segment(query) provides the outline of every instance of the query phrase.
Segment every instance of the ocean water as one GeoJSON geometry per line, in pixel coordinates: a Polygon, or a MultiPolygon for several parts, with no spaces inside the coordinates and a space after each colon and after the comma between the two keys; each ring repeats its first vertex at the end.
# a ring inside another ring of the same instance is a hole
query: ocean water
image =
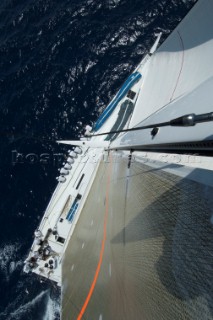
{"type": "Polygon", "coordinates": [[[56,185],[57,171],[68,148],[55,144],[56,139],[77,139],[86,124],[92,124],[153,43],[158,32],[163,31],[162,41],[167,37],[196,1],[192,0],[81,0],[1,0],[0,5],[0,173],[1,180],[0,192],[0,320],[52,320],[59,319],[60,303],[60,292],[55,285],[49,282],[41,282],[36,276],[23,273],[23,263],[31,246],[33,233],[38,225],[50,197],[56,185]]]}

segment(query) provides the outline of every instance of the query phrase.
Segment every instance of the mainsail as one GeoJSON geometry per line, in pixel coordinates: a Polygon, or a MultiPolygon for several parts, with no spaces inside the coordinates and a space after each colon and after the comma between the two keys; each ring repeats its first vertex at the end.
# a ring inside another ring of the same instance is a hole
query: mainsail
{"type": "MultiPolygon", "coordinates": [[[[62,319],[151,319],[213,319],[212,300],[212,232],[213,228],[212,219],[213,166],[208,170],[187,168],[185,163],[183,167],[175,162],[171,163],[151,161],[146,158],[136,157],[128,170],[127,165],[128,159],[118,153],[110,156],[106,161],[102,162],[78,223],[65,253],[62,271],[62,319]]],[[[184,158],[190,163],[194,159],[184,158]]]]}

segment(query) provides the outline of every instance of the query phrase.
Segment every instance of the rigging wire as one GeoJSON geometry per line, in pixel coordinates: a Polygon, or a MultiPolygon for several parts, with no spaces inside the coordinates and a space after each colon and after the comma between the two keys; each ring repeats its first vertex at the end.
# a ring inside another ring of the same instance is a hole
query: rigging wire
{"type": "Polygon", "coordinates": [[[147,129],[154,129],[160,127],[168,126],[183,127],[195,126],[196,124],[201,123],[213,121],[213,111],[209,113],[201,114],[197,115],[192,113],[192,114],[183,115],[183,116],[173,119],[169,121],[158,123],[142,126],[125,129],[120,130],[116,130],[108,132],[93,134],[92,137],[105,135],[118,133],[125,132],[135,131],[147,129]]]}

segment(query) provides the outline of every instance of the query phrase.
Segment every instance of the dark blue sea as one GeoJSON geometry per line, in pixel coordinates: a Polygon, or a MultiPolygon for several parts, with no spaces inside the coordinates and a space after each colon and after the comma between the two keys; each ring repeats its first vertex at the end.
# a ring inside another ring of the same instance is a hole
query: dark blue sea
{"type": "Polygon", "coordinates": [[[194,0],[61,0],[1,0],[0,7],[0,181],[0,320],[48,320],[59,319],[60,301],[60,292],[55,285],[48,282],[41,282],[36,276],[23,273],[23,264],[33,240],[32,236],[41,219],[56,184],[57,171],[67,149],[54,143],[58,139],[78,139],[86,124],[92,124],[153,43],[156,34],[163,31],[163,41],[186,14],[195,2],[194,0]]]}

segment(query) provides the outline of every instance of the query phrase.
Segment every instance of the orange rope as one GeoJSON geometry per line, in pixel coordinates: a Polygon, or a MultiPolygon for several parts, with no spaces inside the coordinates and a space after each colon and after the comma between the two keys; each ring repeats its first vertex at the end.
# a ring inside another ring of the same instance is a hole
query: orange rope
{"type": "Polygon", "coordinates": [[[110,158],[110,165],[108,177],[107,181],[106,196],[105,210],[104,223],[103,236],[100,254],[99,261],[96,270],[90,289],[83,305],[79,314],[77,318],[77,320],[81,320],[84,314],[92,295],[95,288],[96,284],[98,278],[102,263],[104,252],[106,239],[107,227],[108,212],[109,206],[109,189],[111,174],[111,169],[112,165],[111,160],[110,158]]]}

